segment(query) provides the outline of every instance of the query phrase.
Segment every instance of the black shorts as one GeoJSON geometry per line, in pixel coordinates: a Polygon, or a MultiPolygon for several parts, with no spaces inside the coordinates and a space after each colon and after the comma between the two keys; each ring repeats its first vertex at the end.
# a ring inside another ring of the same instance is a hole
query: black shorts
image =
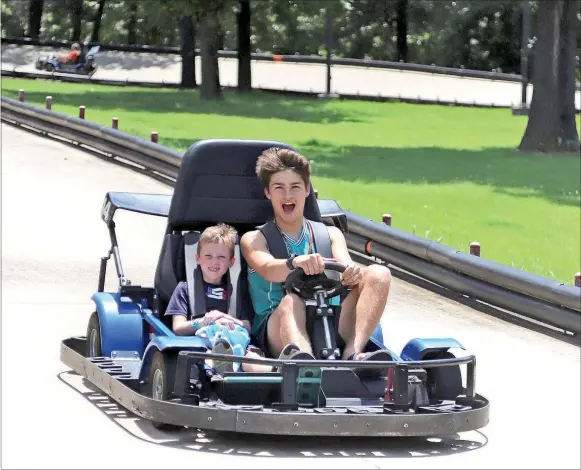
{"type": "MultiPolygon", "coordinates": [[[[268,322],[272,315],[269,315],[259,328],[258,332],[254,335],[252,339],[252,343],[262,350],[266,358],[276,358],[272,354],[269,347],[267,334],[268,322]]],[[[337,346],[342,353],[345,346],[345,342],[341,336],[338,332],[338,317],[336,320],[335,333],[335,337],[337,346]]]]}
{"type": "Polygon", "coordinates": [[[260,327],[257,333],[253,337],[251,342],[259,348],[260,348],[267,358],[273,358],[269,347],[268,342],[267,332],[268,322],[271,316],[270,314],[263,322],[260,327]]]}

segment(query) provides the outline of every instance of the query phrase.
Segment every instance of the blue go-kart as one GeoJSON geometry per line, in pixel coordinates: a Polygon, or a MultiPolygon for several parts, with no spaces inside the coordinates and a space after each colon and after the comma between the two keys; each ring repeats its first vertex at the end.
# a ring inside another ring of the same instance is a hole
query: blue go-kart
{"type": "MultiPolygon", "coordinates": [[[[281,142],[228,140],[205,140],[192,145],[183,156],[172,195],[108,192],[100,214],[110,233],[111,249],[101,261],[97,292],[92,296],[96,310],[90,315],[86,335],[65,339],[61,344],[61,360],[129,411],[152,422],[157,428],[170,429],[185,427],[247,433],[330,436],[441,436],[485,427],[489,419],[489,401],[475,392],[475,356],[456,357],[451,351],[464,349],[458,341],[450,338],[418,338],[410,340],[399,355],[384,346],[381,328],[377,328],[367,345],[367,351],[385,349],[393,361],[342,361],[336,334],[340,306],[327,305],[324,299],[336,295],[340,285],[335,272],[345,268],[336,263],[327,264],[323,281],[296,269],[287,278],[286,287],[306,299],[308,324],[316,360],[251,359],[211,353],[204,338],[175,336],[164,313],[173,290],[179,282],[185,281],[194,289],[195,252],[199,235],[207,226],[220,222],[230,223],[241,235],[273,218],[272,209],[254,172],[257,158],[263,150],[275,146],[293,149],[281,142]],[[167,218],[167,225],[152,286],[132,285],[124,273],[115,231],[114,214],[120,209],[167,218]],[[227,372],[219,376],[212,367],[212,359],[260,363],[273,366],[272,373],[227,372]],[[112,256],[120,284],[116,292],[104,292],[106,267],[112,256]]],[[[312,190],[305,204],[305,217],[348,231],[346,216],[335,201],[317,199],[312,190]]],[[[232,289],[231,306],[234,316],[245,302],[250,302],[247,285],[247,266],[237,245],[236,264],[230,271],[229,280],[232,289]]]]}
{"type": "Polygon", "coordinates": [[[89,51],[85,53],[85,48],[82,47],[80,56],[75,63],[67,62],[63,63],[58,60],[58,55],[52,54],[43,58],[38,58],[35,64],[36,69],[46,71],[88,76],[92,76],[97,71],[97,66],[95,63],[95,57],[99,51],[100,47],[97,45],[92,47],[89,51]]]}

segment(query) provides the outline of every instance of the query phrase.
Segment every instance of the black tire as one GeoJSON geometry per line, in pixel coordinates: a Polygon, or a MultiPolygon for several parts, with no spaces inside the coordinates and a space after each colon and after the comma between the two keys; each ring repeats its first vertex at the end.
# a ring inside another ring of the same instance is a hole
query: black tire
{"type": "MultiPolygon", "coordinates": [[[[427,383],[428,395],[430,399],[443,400],[455,400],[457,396],[463,394],[462,376],[460,366],[448,366],[446,367],[441,367],[428,369],[427,376],[427,383]]],[[[455,358],[454,353],[446,352],[435,356],[430,356],[429,359],[440,359],[455,358]]]]}
{"type": "Polygon", "coordinates": [[[88,323],[86,336],[85,357],[98,357],[102,356],[101,337],[100,321],[97,312],[93,312],[90,318],[88,323]]]}
{"type": "MultiPolygon", "coordinates": [[[[149,397],[161,400],[169,400],[172,396],[172,392],[174,385],[176,366],[176,358],[175,354],[156,351],[153,355],[149,369],[147,380],[142,389],[142,394],[149,397]]],[[[182,427],[170,424],[161,423],[152,421],[152,425],[157,429],[167,431],[174,431],[182,429],[182,427]]]]}
{"type": "Polygon", "coordinates": [[[52,72],[54,70],[54,66],[52,64],[48,63],[44,66],[46,72],[52,72]]]}

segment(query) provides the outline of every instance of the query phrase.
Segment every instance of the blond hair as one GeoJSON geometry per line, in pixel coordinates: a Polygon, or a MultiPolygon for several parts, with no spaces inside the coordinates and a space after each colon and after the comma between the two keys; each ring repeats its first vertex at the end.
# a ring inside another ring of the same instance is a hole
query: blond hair
{"type": "Polygon", "coordinates": [[[202,246],[207,243],[224,244],[230,249],[231,256],[234,256],[234,252],[238,237],[237,231],[229,225],[220,222],[219,224],[206,228],[202,233],[199,240],[197,250],[199,256],[202,246]]]}
{"type": "Polygon", "coordinates": [[[291,170],[297,173],[303,180],[308,187],[310,176],[310,167],[309,160],[297,152],[293,151],[289,149],[273,147],[266,150],[259,156],[256,166],[256,173],[259,178],[265,187],[268,188],[272,175],[281,171],[291,170]]]}

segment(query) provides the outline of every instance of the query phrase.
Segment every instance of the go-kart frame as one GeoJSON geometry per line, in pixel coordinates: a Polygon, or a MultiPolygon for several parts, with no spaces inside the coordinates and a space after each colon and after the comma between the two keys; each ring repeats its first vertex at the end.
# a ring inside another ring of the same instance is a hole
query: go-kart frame
{"type": "MultiPolygon", "coordinates": [[[[123,272],[115,230],[114,214],[120,209],[169,219],[166,237],[183,230],[185,221],[195,230],[203,227],[209,215],[200,215],[205,208],[214,212],[211,194],[195,195],[191,181],[204,185],[204,175],[211,175],[209,190],[215,191],[224,208],[219,218],[240,218],[241,214],[224,195],[224,187],[235,193],[235,178],[241,178],[241,190],[258,195],[257,189],[248,189],[256,158],[263,149],[286,144],[275,142],[214,140],[196,142],[184,155],[172,195],[107,192],[100,215],[108,228],[111,244],[107,256],[102,257],[97,291],[93,296],[96,311],[92,314],[86,335],[67,338],[61,342],[61,361],[84,377],[104,393],[136,415],[149,420],[158,428],[188,427],[244,433],[329,436],[440,436],[482,428],[489,423],[489,401],[475,392],[476,358],[471,353],[457,358],[450,350],[464,347],[452,338],[415,338],[409,341],[399,355],[388,349],[375,331],[367,347],[389,351],[392,361],[292,360],[241,357],[211,353],[201,338],[175,336],[159,313],[157,288],[132,285],[123,272]],[[229,372],[220,377],[208,373],[208,360],[264,364],[275,368],[272,373],[229,372]],[[105,292],[106,265],[113,256],[119,285],[117,292],[105,292]],[[154,391],[158,370],[167,382],[162,400],[154,391]],[[226,160],[234,167],[227,176],[230,185],[215,184],[226,167],[226,160]],[[314,382],[308,371],[322,371],[314,392],[304,393],[314,382]],[[431,374],[440,377],[434,390],[427,390],[426,379],[431,374]],[[461,366],[465,366],[465,386],[457,382],[461,366]],[[383,372],[369,377],[363,370],[383,372]]],[[[348,231],[346,217],[335,200],[316,199],[311,194],[305,206],[326,224],[348,231]]],[[[251,222],[256,223],[270,207],[268,201],[256,200],[251,222]]]]}

